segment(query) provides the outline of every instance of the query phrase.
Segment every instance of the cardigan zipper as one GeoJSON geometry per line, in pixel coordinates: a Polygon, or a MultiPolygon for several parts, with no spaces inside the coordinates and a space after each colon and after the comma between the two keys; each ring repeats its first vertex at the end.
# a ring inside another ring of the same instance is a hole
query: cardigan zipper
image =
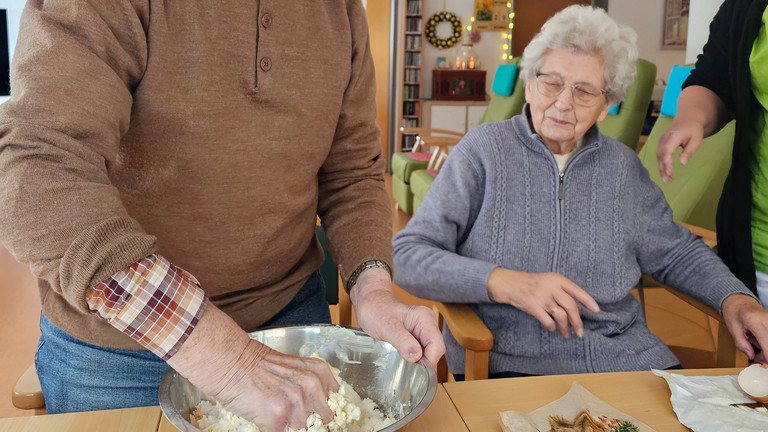
{"type": "Polygon", "coordinates": [[[556,205],[556,235],[553,260],[552,265],[552,272],[556,273],[558,272],[559,252],[562,235],[562,202],[564,198],[564,181],[565,173],[572,164],[592,147],[596,147],[596,145],[591,145],[589,146],[585,146],[582,150],[577,152],[567,163],[562,172],[560,173],[553,155],[551,160],[556,163],[555,164],[556,171],[558,172],[558,187],[556,205]]]}

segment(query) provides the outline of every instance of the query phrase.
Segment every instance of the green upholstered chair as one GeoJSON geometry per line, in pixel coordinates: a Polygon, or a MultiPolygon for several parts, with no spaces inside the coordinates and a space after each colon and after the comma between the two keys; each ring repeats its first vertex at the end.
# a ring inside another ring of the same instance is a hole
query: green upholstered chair
{"type": "MultiPolygon", "coordinates": [[[[479,120],[478,124],[501,121],[511,118],[521,113],[525,102],[525,83],[522,79],[516,78],[511,94],[507,95],[500,94],[493,92],[490,100],[488,106],[479,120]]],[[[508,64],[518,65],[519,61],[519,57],[508,64]]],[[[494,87],[497,83],[495,74],[494,81],[494,87]]]]}
{"type": "MultiPolygon", "coordinates": [[[[671,125],[673,117],[662,114],[657,118],[646,142],[638,155],[643,165],[648,169],[650,177],[661,189],[673,212],[673,218],[699,237],[711,247],[716,247],[716,211],[726,177],[731,164],[731,158],[735,129],[735,122],[730,122],[717,133],[704,139],[695,155],[685,165],[681,165],[678,160],[681,149],[677,150],[673,156],[674,181],[665,184],[661,179],[658,168],[657,151],[660,137],[671,125]]],[[[717,325],[716,354],[715,362],[718,367],[742,367],[747,365],[746,356],[737,349],[722,317],[717,311],[696,299],[655,281],[646,274],[638,286],[642,303],[642,291],[648,287],[661,286],[706,314],[717,325]]],[[[669,87],[665,93],[665,100],[671,93],[675,98],[679,93],[679,86],[675,92],[669,87]]],[[[672,100],[670,105],[676,106],[676,100],[672,100]]],[[[675,85],[670,78],[668,86],[675,85]]],[[[677,347],[669,346],[674,352],[677,347]]],[[[676,85],[682,84],[682,78],[676,85]]]]}
{"type": "Polygon", "coordinates": [[[660,187],[673,211],[674,220],[715,231],[715,219],[717,206],[730,165],[735,128],[735,122],[731,122],[716,134],[704,139],[697,152],[686,165],[681,165],[678,160],[681,149],[676,152],[673,158],[674,182],[663,183],[659,173],[656,156],[659,138],[672,122],[672,118],[661,114],[656,121],[645,144],[638,155],[649,172],[652,180],[660,187]]]}
{"type": "MultiPolygon", "coordinates": [[[[414,196],[411,184],[412,174],[416,171],[426,169],[430,158],[435,153],[422,151],[415,147],[416,152],[398,152],[393,154],[391,163],[392,175],[392,193],[398,208],[407,214],[412,214],[415,210],[413,203],[414,196]]],[[[522,108],[525,102],[524,82],[515,75],[511,94],[507,95],[492,93],[488,106],[479,120],[478,124],[508,119],[522,112],[522,108]]],[[[451,131],[413,128],[402,131],[416,133],[425,138],[425,142],[418,141],[417,145],[430,146],[429,137],[444,136],[450,136],[461,138],[462,134],[451,131]]],[[[516,58],[509,63],[517,65],[520,58],[516,58]]],[[[500,75],[496,72],[494,79],[500,75]]],[[[494,82],[494,88],[496,88],[497,82],[494,82]]]]}
{"type": "Polygon", "coordinates": [[[598,123],[601,132],[606,135],[622,142],[633,149],[637,148],[639,139],[647,114],[656,78],[657,67],[653,63],[639,58],[636,64],[637,72],[635,80],[620,105],[617,114],[609,113],[603,121],[598,123]]]}
{"type": "Polygon", "coordinates": [[[407,214],[412,214],[414,210],[412,202],[413,196],[410,184],[411,175],[414,171],[426,169],[435,149],[432,151],[422,151],[425,147],[433,145],[425,143],[434,138],[451,138],[454,143],[458,141],[463,135],[454,131],[437,129],[415,128],[404,129],[404,127],[401,131],[409,133],[414,133],[418,134],[418,139],[412,151],[408,152],[398,152],[393,154],[391,163],[392,175],[392,194],[398,208],[407,214]]]}

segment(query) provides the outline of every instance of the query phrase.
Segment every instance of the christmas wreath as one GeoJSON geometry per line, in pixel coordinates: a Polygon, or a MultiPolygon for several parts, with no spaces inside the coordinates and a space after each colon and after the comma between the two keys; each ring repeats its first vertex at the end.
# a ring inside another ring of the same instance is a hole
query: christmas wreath
{"type": "Polygon", "coordinates": [[[425,32],[426,38],[429,43],[437,48],[442,49],[451,47],[460,41],[462,34],[462,27],[461,20],[453,13],[442,11],[430,17],[425,28],[425,32]],[[436,32],[436,26],[442,22],[448,22],[452,24],[452,33],[450,37],[444,38],[438,38],[436,32]]]}

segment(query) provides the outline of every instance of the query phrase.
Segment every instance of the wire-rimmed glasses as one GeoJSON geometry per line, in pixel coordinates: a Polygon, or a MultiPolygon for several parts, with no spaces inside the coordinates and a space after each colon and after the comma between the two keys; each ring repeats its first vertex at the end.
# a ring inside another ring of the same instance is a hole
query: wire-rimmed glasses
{"type": "Polygon", "coordinates": [[[558,97],[566,87],[570,87],[572,92],[573,99],[576,104],[585,107],[591,107],[597,104],[603,96],[607,95],[608,91],[604,89],[599,89],[592,85],[583,83],[575,84],[566,84],[560,76],[556,75],[536,72],[537,89],[543,95],[549,97],[558,97]]]}

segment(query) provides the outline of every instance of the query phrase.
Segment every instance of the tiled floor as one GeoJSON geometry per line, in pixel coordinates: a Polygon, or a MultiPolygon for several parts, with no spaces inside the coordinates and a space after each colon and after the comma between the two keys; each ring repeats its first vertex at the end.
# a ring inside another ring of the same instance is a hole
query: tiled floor
{"type": "MultiPolygon", "coordinates": [[[[0,347],[0,417],[31,415],[31,412],[16,409],[11,404],[10,396],[14,382],[33,360],[35,345],[38,337],[39,301],[35,282],[27,266],[19,263],[0,245],[0,347]]],[[[710,325],[707,317],[670,294],[660,290],[649,290],[646,294],[649,328],[668,344],[679,346],[675,350],[685,367],[705,367],[711,365],[713,345],[710,325]]],[[[398,231],[408,222],[408,216],[396,210],[393,215],[393,233],[398,231]]],[[[430,305],[428,301],[416,298],[396,287],[395,292],[406,303],[430,305]]]]}

